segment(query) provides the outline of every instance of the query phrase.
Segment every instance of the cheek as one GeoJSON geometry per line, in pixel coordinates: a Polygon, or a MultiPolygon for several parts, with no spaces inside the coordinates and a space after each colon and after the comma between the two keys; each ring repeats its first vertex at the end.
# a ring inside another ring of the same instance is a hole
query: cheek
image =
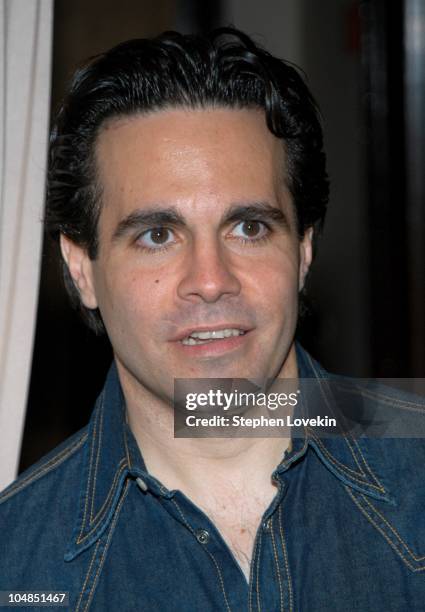
{"type": "Polygon", "coordinates": [[[117,292],[116,299],[122,303],[130,317],[137,317],[138,321],[147,319],[154,323],[155,312],[161,309],[162,295],[164,292],[164,284],[160,282],[158,275],[153,276],[144,274],[142,278],[140,272],[135,272],[127,275],[122,275],[117,292]]]}
{"type": "Polygon", "coordinates": [[[120,277],[115,287],[110,290],[114,293],[115,309],[114,314],[120,322],[120,327],[146,343],[150,337],[161,332],[164,314],[170,310],[170,296],[174,295],[172,283],[172,276],[166,273],[155,272],[147,273],[145,269],[142,274],[140,270],[134,270],[126,274],[121,273],[120,277]],[[152,332],[154,334],[146,333],[146,329],[152,332]]]}
{"type": "Polygon", "coordinates": [[[255,265],[255,279],[254,284],[257,288],[256,292],[259,298],[263,302],[266,309],[272,311],[280,310],[282,306],[297,302],[298,288],[299,262],[295,253],[281,252],[283,253],[275,253],[275,257],[261,263],[255,265]]]}
{"type": "Polygon", "coordinates": [[[150,284],[149,289],[145,284],[140,282],[140,277],[130,271],[126,270],[109,267],[106,272],[99,273],[96,277],[95,285],[100,311],[105,322],[109,334],[113,336],[117,334],[123,336],[128,334],[136,317],[140,320],[140,315],[147,312],[147,303],[152,293],[152,287],[157,285],[150,284]]]}

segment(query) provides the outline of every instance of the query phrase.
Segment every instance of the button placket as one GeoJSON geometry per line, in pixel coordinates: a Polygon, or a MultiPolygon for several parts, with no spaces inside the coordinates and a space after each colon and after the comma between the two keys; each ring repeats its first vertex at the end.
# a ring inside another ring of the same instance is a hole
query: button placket
{"type": "Polygon", "coordinates": [[[196,537],[199,543],[200,543],[204,545],[208,543],[210,538],[210,535],[208,531],[204,529],[199,529],[194,533],[196,533],[196,537]]]}
{"type": "Polygon", "coordinates": [[[271,518],[267,519],[268,520],[263,521],[262,525],[263,531],[268,532],[270,531],[271,527],[271,518]]]}

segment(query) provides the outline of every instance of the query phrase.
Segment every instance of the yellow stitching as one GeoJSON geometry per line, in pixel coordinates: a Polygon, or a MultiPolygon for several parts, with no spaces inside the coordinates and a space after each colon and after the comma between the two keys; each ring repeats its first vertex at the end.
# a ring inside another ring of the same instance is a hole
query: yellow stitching
{"type": "Polygon", "coordinates": [[[333,463],[338,466],[343,470],[351,473],[357,476],[361,476],[366,477],[362,469],[360,474],[356,471],[343,464],[333,457],[333,455],[326,448],[323,444],[320,438],[316,437],[313,431],[309,429],[310,435],[321,447],[327,456],[331,459],[333,463]]]}
{"type": "Polygon", "coordinates": [[[114,478],[111,485],[106,498],[103,503],[101,507],[94,518],[90,523],[96,522],[98,518],[102,513],[106,504],[107,504],[117,481],[121,473],[127,466],[126,458],[124,456],[118,464],[118,468],[115,473],[114,478]]]}
{"type": "Polygon", "coordinates": [[[95,559],[97,554],[97,550],[100,544],[100,540],[98,540],[88,569],[86,576],[77,604],[76,612],[77,612],[80,606],[81,601],[88,579],[94,560],[95,559]]]}
{"type": "Polygon", "coordinates": [[[278,516],[279,522],[279,528],[283,551],[285,564],[288,578],[288,585],[290,601],[290,608],[289,612],[292,612],[293,608],[293,598],[292,579],[289,566],[289,562],[287,552],[286,545],[284,537],[283,528],[282,508],[279,504],[278,516]]]}
{"type": "Polygon", "coordinates": [[[93,581],[90,593],[88,597],[86,606],[84,612],[88,610],[100,572],[103,566],[104,559],[109,548],[109,544],[115,529],[115,526],[120,514],[121,508],[126,497],[129,485],[129,482],[127,482],[121,499],[117,507],[115,516],[110,528],[108,536],[99,564],[96,574],[93,581]]]}
{"type": "MultiPolygon", "coordinates": [[[[232,612],[228,602],[225,589],[224,583],[220,569],[217,563],[213,554],[206,548],[203,549],[209,554],[213,561],[216,567],[222,589],[224,598],[228,612],[232,612]]],[[[173,497],[171,500],[176,507],[185,524],[192,534],[196,537],[196,533],[192,527],[188,522],[181,509],[178,503],[177,503],[173,497]]]]}
{"type": "Polygon", "coordinates": [[[346,387],[342,384],[338,383],[345,393],[359,394],[370,399],[378,400],[385,404],[392,406],[396,405],[398,409],[415,412],[425,412],[425,407],[421,403],[392,397],[388,395],[381,394],[377,392],[373,392],[369,390],[364,390],[360,387],[355,387],[355,388],[348,386],[346,387]]]}
{"type": "Polygon", "coordinates": [[[393,527],[379,511],[365,498],[364,500],[375,512],[380,517],[401,543],[406,549],[415,561],[419,562],[425,559],[425,555],[421,557],[416,557],[407,544],[403,539],[393,527]]]}
{"type": "MultiPolygon", "coordinates": [[[[380,482],[371,469],[364,456],[359,446],[354,439],[355,438],[350,437],[355,444],[362,457],[364,463],[368,469],[369,473],[378,485],[381,491],[385,492],[385,490],[380,482]]],[[[363,475],[363,471],[357,460],[356,456],[352,449],[347,437],[343,434],[345,439],[356,462],[361,472],[363,475]]],[[[317,377],[317,372],[310,358],[311,365],[317,377]]],[[[327,406],[332,410],[332,409],[326,398],[325,394],[321,393],[324,395],[327,406]]],[[[377,397],[381,397],[381,400],[389,396],[379,396],[379,393],[377,397]]],[[[395,399],[394,402],[396,403],[400,401],[395,399]]]]}
{"type": "Polygon", "coordinates": [[[278,557],[273,529],[273,520],[269,519],[271,524],[270,525],[272,544],[275,559],[279,586],[280,596],[280,606],[281,612],[285,611],[284,610],[283,603],[283,592],[281,579],[280,572],[278,557]]]}
{"type": "Polygon", "coordinates": [[[422,571],[425,567],[424,566],[417,568],[413,567],[398,548],[396,547],[394,543],[374,520],[367,513],[359,503],[357,499],[353,496],[351,491],[350,491],[349,487],[345,487],[347,490],[350,496],[358,507],[362,513],[375,527],[381,534],[384,538],[402,559],[406,564],[413,572],[422,571]]]}
{"type": "MultiPolygon", "coordinates": [[[[89,470],[87,481],[86,493],[85,498],[85,504],[81,529],[79,534],[78,539],[80,538],[84,530],[86,518],[88,501],[89,496],[89,492],[91,477],[93,461],[92,462],[93,454],[93,450],[95,445],[97,433],[97,422],[99,417],[96,415],[94,422],[93,435],[91,443],[90,451],[89,470]]],[[[99,409],[99,414],[103,407],[103,399],[101,405],[99,409]]]]}
{"type": "Polygon", "coordinates": [[[365,464],[368,471],[372,477],[379,486],[381,490],[385,492],[385,490],[383,486],[375,475],[367,462],[367,461],[362,452],[361,448],[358,443],[354,438],[353,441],[357,448],[365,464]]]}
{"type": "MultiPolygon", "coordinates": [[[[227,609],[231,612],[231,609],[228,602],[222,577],[221,572],[213,554],[209,550],[205,548],[204,550],[209,554],[213,561],[216,567],[219,577],[224,597],[226,603],[227,609]]],[[[196,533],[188,522],[181,509],[177,502],[172,498],[171,500],[177,508],[184,522],[193,535],[196,537],[196,533]]]]}
{"type": "MultiPolygon", "coordinates": [[[[360,472],[364,477],[365,475],[361,466],[348,440],[348,436],[343,432],[342,435],[352,455],[354,460],[358,467],[360,472]]],[[[325,400],[327,405],[329,409],[335,417],[337,416],[333,410],[331,406],[326,397],[325,396],[325,400]]],[[[355,473],[357,473],[347,467],[346,469],[352,471],[355,473]]]]}
{"type": "MultiPolygon", "coordinates": [[[[348,441],[348,437],[343,433],[343,436],[355,461],[362,475],[363,474],[364,476],[364,473],[351,446],[348,441]]],[[[320,387],[323,396],[325,400],[327,406],[334,416],[336,416],[335,413],[332,408],[325,393],[322,389],[322,387],[320,387]]],[[[310,358],[310,363],[313,370],[316,376],[316,378],[320,378],[317,375],[317,371],[313,363],[310,358]]],[[[345,468],[351,471],[350,468],[345,468]]],[[[325,380],[326,382],[326,379],[322,379],[325,380]]]]}
{"type": "MultiPolygon", "coordinates": [[[[96,516],[97,523],[90,531],[83,536],[82,535],[83,528],[80,532],[76,541],[77,544],[81,544],[83,542],[95,532],[98,527],[99,520],[98,517],[100,513],[96,516]]],[[[115,476],[119,475],[126,467],[126,466],[125,462],[120,468],[116,474],[115,476]]],[[[107,499],[104,504],[104,506],[106,502],[110,496],[113,489],[113,485],[112,485],[109,491],[107,499]]],[[[106,513],[104,512],[108,509],[106,506],[102,514],[106,513]]],[[[124,458],[123,458],[120,463],[121,463],[126,460],[124,458]]]]}
{"type": "MultiPolygon", "coordinates": [[[[358,473],[349,468],[345,468],[345,466],[335,459],[327,450],[323,445],[319,439],[313,436],[315,440],[319,445],[328,457],[331,462],[340,467],[343,471],[347,470],[356,474],[358,473]]],[[[362,484],[362,485],[366,485],[373,488],[385,493],[385,489],[381,487],[364,481],[349,474],[347,474],[351,479],[356,481],[362,484]]]]}
{"type": "Polygon", "coordinates": [[[257,591],[257,604],[258,612],[261,612],[260,594],[259,577],[259,563],[260,559],[261,547],[262,531],[260,531],[259,545],[258,547],[259,549],[257,559],[257,567],[256,571],[257,575],[256,577],[257,591]]]}
{"type": "Polygon", "coordinates": [[[50,471],[66,459],[86,441],[88,434],[84,433],[81,438],[71,446],[67,447],[33,472],[20,481],[9,490],[0,496],[0,502],[3,502],[24,488],[27,484],[31,484],[32,482],[50,471]]]}
{"type": "Polygon", "coordinates": [[[109,548],[109,544],[115,529],[115,526],[118,520],[123,503],[127,495],[129,485],[128,481],[125,486],[122,497],[117,507],[115,515],[111,525],[106,543],[100,560],[98,569],[94,579],[84,612],[88,609],[99,575],[103,565],[104,559],[109,548]]]}
{"type": "MultiPolygon", "coordinates": [[[[360,473],[364,475],[362,468],[359,463],[356,456],[353,451],[348,441],[348,439],[344,432],[343,436],[355,461],[360,471],[360,473]]],[[[328,401],[328,399],[325,393],[322,389],[322,387],[320,387],[321,392],[325,400],[326,404],[328,408],[335,417],[336,417],[336,415],[331,405],[328,401]]],[[[354,470],[351,470],[347,467],[348,470],[352,471],[354,470]]],[[[345,423],[345,419],[343,419],[344,421],[345,423]]]]}
{"type": "MultiPolygon", "coordinates": [[[[366,460],[358,444],[354,438],[349,434],[348,436],[343,433],[344,439],[345,437],[346,442],[349,447],[355,461],[358,466],[361,473],[364,474],[363,470],[361,466],[358,461],[357,457],[353,450],[349,441],[349,437],[352,442],[356,445],[357,449],[360,454],[368,472],[379,486],[379,487],[384,493],[385,490],[380,482],[373,472],[366,460]]],[[[330,405],[326,400],[327,405],[331,409],[330,405]]],[[[334,416],[336,414],[333,412],[334,416]]]]}
{"type": "Polygon", "coordinates": [[[92,525],[93,519],[94,492],[96,488],[97,476],[97,472],[100,453],[103,429],[103,415],[104,413],[103,408],[103,404],[100,413],[99,422],[99,438],[97,443],[97,447],[96,462],[94,472],[94,480],[93,485],[91,488],[92,493],[91,500],[90,523],[92,525]]]}
{"type": "Polygon", "coordinates": [[[360,504],[358,501],[352,494],[348,487],[345,487],[347,490],[350,496],[358,507],[362,513],[375,527],[382,535],[391,546],[397,553],[413,571],[419,571],[425,568],[425,566],[420,568],[414,568],[405,557],[402,552],[398,550],[394,543],[390,540],[386,534],[378,524],[374,521],[360,504]]]}
{"type": "MultiPolygon", "coordinates": [[[[304,452],[308,445],[308,435],[306,435],[303,448],[295,455],[291,457],[290,456],[291,462],[291,464],[295,461],[296,457],[301,456],[304,452]]],[[[288,466],[288,457],[284,457],[280,463],[279,462],[278,468],[281,466],[288,466]]],[[[304,425],[304,429],[306,430],[307,429],[304,425]]]]}
{"type": "MultiPolygon", "coordinates": [[[[351,445],[351,444],[350,440],[354,442],[354,440],[351,435],[350,437],[344,433],[343,432],[343,436],[347,444],[356,464],[358,467],[361,474],[366,478],[366,475],[360,463],[359,462],[358,458],[351,445]]],[[[348,466],[347,469],[349,469],[348,466]]]]}
{"type": "Polygon", "coordinates": [[[255,559],[258,547],[258,545],[259,537],[255,537],[255,544],[252,559],[250,565],[249,589],[249,612],[253,611],[252,610],[252,602],[253,580],[253,569],[254,565],[252,561],[255,559]]]}
{"type": "Polygon", "coordinates": [[[223,593],[224,598],[226,603],[227,611],[231,612],[231,609],[228,602],[225,590],[224,582],[222,576],[221,572],[214,556],[211,552],[206,549],[206,551],[211,557],[216,567],[219,577],[223,593]]]}
{"type": "Polygon", "coordinates": [[[350,435],[348,436],[344,434],[343,435],[354,459],[361,473],[366,477],[366,476],[358,460],[357,455],[353,450],[350,442],[349,437],[351,441],[356,446],[357,450],[360,454],[364,464],[370,476],[374,479],[377,484],[379,489],[383,492],[385,492],[384,488],[378,479],[373,472],[368,463],[362,452],[360,447],[355,439],[350,435]]]}
{"type": "Polygon", "coordinates": [[[125,447],[126,455],[129,468],[130,470],[132,466],[130,458],[130,455],[127,442],[127,432],[124,426],[123,429],[124,445],[125,447]]]}
{"type": "MultiPolygon", "coordinates": [[[[381,491],[385,493],[385,489],[380,482],[373,472],[368,463],[362,452],[360,447],[355,439],[351,435],[350,437],[351,440],[356,447],[359,454],[360,454],[366,469],[369,474],[377,484],[377,488],[381,490],[381,491]]],[[[356,454],[351,447],[348,437],[344,435],[346,442],[349,447],[352,454],[362,474],[367,478],[357,458],[356,454]]],[[[374,486],[373,484],[369,486],[374,486]]]]}
{"type": "Polygon", "coordinates": [[[194,530],[190,524],[189,524],[180,507],[176,501],[175,502],[174,498],[171,498],[171,501],[174,503],[178,510],[185,524],[191,532],[196,538],[196,534],[194,530]]]}

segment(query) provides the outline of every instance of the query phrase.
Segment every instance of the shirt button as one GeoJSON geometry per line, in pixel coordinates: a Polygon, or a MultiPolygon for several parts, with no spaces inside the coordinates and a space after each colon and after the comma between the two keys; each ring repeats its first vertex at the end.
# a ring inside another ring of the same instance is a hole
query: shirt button
{"type": "Polygon", "coordinates": [[[263,522],[263,530],[265,531],[269,531],[271,527],[271,519],[267,519],[269,520],[263,522]]]}
{"type": "Polygon", "coordinates": [[[196,533],[196,537],[199,543],[200,542],[202,544],[207,544],[209,540],[210,536],[209,537],[209,532],[203,529],[199,529],[196,533]]]}
{"type": "Polygon", "coordinates": [[[136,477],[136,482],[140,489],[144,492],[148,491],[148,487],[146,483],[142,478],[138,477],[137,479],[136,477]]]}

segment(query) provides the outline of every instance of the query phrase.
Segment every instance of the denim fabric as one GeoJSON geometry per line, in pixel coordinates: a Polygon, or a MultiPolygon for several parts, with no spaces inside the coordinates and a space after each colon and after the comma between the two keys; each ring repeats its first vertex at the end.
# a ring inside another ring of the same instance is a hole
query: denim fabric
{"type": "MultiPolygon", "coordinates": [[[[311,434],[293,440],[292,450],[286,454],[272,476],[278,484],[276,497],[265,513],[256,535],[249,584],[213,522],[180,491],[169,491],[146,471],[140,451],[125,421],[123,397],[114,365],[87,426],[26,472],[0,495],[0,590],[69,591],[71,610],[208,612],[212,611],[397,612],[425,611],[425,444],[421,439],[354,440],[347,436],[337,440],[320,439],[311,434]]],[[[331,377],[298,346],[296,348],[301,377],[331,377]]],[[[395,404],[399,410],[412,409],[401,397],[382,390],[361,401],[395,404]]],[[[418,400],[414,410],[424,410],[425,406],[418,400]]]]}

